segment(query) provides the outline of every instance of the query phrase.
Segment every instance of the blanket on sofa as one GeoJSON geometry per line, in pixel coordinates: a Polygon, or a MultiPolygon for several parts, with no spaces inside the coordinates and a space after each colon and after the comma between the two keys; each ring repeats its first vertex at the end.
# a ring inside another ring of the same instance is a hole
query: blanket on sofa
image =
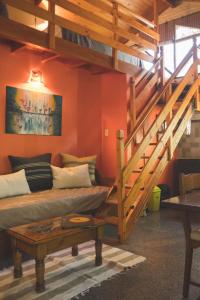
{"type": "Polygon", "coordinates": [[[60,216],[71,213],[78,213],[86,211],[93,210],[99,207],[106,199],[109,189],[108,187],[98,186],[93,186],[89,188],[61,189],[55,189],[38,192],[27,195],[20,196],[8,198],[0,199],[0,230],[4,230],[10,227],[15,226],[26,224],[32,222],[60,216]]]}

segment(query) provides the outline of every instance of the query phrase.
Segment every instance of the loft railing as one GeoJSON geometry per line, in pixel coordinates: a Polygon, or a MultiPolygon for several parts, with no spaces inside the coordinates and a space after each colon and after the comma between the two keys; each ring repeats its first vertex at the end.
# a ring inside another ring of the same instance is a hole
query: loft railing
{"type": "Polygon", "coordinates": [[[56,40],[55,27],[56,25],[82,35],[111,47],[112,49],[113,66],[117,69],[118,67],[118,50],[146,61],[151,62],[155,59],[153,57],[145,53],[145,49],[151,49],[156,51],[159,39],[159,35],[157,32],[157,25],[140,16],[135,14],[128,8],[116,1],[104,0],[81,0],[83,1],[73,0],[66,1],[64,0],[49,0],[46,9],[35,5],[34,1],[30,2],[23,0],[18,1],[12,0],[2,0],[3,3],[30,14],[43,20],[48,21],[48,40],[49,48],[55,49],[56,40]],[[138,33],[133,33],[134,31],[138,33]]]}

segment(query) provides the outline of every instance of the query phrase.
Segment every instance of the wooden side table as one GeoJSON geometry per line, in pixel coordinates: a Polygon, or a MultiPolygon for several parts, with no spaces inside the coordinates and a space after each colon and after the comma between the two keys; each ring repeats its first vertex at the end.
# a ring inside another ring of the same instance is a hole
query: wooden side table
{"type": "Polygon", "coordinates": [[[78,255],[78,245],[81,243],[86,242],[91,240],[95,240],[95,250],[96,252],[95,265],[99,267],[102,263],[102,244],[103,232],[105,223],[106,222],[100,219],[94,218],[94,226],[86,228],[62,229],[60,225],[61,223],[61,218],[55,218],[39,222],[10,228],[7,233],[11,236],[12,247],[13,249],[14,273],[14,278],[22,277],[22,265],[21,252],[24,252],[32,256],[35,260],[36,284],[36,292],[40,293],[45,290],[45,281],[44,277],[45,271],[45,262],[44,262],[46,255],[53,253],[57,251],[62,250],[69,247],[72,247],[72,256],[78,255]],[[29,231],[29,227],[35,225],[39,226],[48,222],[53,222],[53,230],[47,233],[38,233],[29,231]]]}

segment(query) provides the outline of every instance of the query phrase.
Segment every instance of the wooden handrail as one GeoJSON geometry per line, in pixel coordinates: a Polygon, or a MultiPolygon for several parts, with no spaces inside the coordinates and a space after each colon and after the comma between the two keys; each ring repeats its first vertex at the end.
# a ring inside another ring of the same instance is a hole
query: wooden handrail
{"type": "Polygon", "coordinates": [[[174,74],[166,67],[164,67],[167,72],[171,75],[174,74]]]}
{"type": "Polygon", "coordinates": [[[152,43],[142,38],[141,38],[135,34],[118,26],[113,26],[113,23],[110,21],[108,21],[101,17],[95,14],[95,12],[90,12],[85,9],[82,7],[69,2],[70,1],[60,0],[55,0],[56,5],[57,5],[79,16],[88,20],[95,23],[95,24],[105,28],[106,29],[113,32],[113,33],[117,34],[122,37],[126,38],[131,41],[134,41],[136,45],[137,44],[144,47],[144,46],[151,49],[155,50],[156,46],[152,43]]]}
{"type": "Polygon", "coordinates": [[[128,16],[122,12],[120,10],[119,15],[119,17],[121,21],[125,22],[135,29],[150,37],[151,38],[157,40],[155,41],[159,41],[160,37],[158,33],[151,29],[140,23],[136,20],[135,21],[132,17],[128,16]]]}
{"type": "Polygon", "coordinates": [[[159,65],[161,58],[160,56],[159,58],[154,60],[155,61],[151,63],[153,64],[152,66],[144,75],[138,82],[136,78],[136,86],[141,83],[141,82],[145,80],[152,74],[154,69],[156,69],[159,65]]]}
{"type": "MultiPolygon", "coordinates": [[[[129,13],[128,15],[121,10],[119,12],[119,18],[124,22],[125,22],[130,26],[136,29],[146,35],[150,36],[151,38],[156,40],[159,41],[159,34],[155,31],[153,29],[149,28],[149,25],[145,23],[150,23],[149,22],[147,19],[143,18],[140,17],[140,20],[138,21],[142,21],[141,19],[144,19],[143,20],[144,25],[137,21],[139,18],[135,13],[130,10],[130,8],[126,8],[129,13]],[[135,18],[133,20],[133,16],[134,15],[130,16],[130,12],[134,14],[135,14],[135,18]]],[[[95,6],[107,13],[112,14],[112,9],[111,2],[107,1],[107,2],[100,0],[84,0],[87,2],[94,6],[95,6]]],[[[151,28],[153,23],[151,21],[151,28]]],[[[121,5],[121,3],[118,4],[121,5]]]]}
{"type": "Polygon", "coordinates": [[[85,0],[89,3],[98,7],[106,12],[112,13],[111,12],[111,6],[113,2],[117,3],[119,7],[120,9],[120,7],[125,10],[135,18],[142,22],[146,25],[150,27],[150,28],[154,28],[155,26],[155,24],[147,19],[135,13],[128,7],[120,2],[116,0],[115,1],[111,0],[107,0],[107,2],[103,2],[100,0],[85,0]]]}
{"type": "Polygon", "coordinates": [[[130,144],[135,138],[136,135],[138,131],[143,125],[145,121],[149,115],[152,111],[152,110],[158,102],[168,89],[173,81],[185,65],[193,54],[194,46],[192,46],[192,47],[179,65],[174,72],[170,78],[169,78],[164,87],[162,87],[160,92],[159,93],[155,98],[148,111],[143,112],[140,116],[139,115],[138,121],[133,132],[130,137],[129,136],[127,140],[125,143],[125,149],[127,149],[130,144]]]}
{"type": "MultiPolygon", "coordinates": [[[[157,26],[154,23],[139,15],[135,13],[128,7],[123,4],[118,2],[119,6],[127,11],[136,19],[137,19],[142,22],[146,25],[150,27],[150,28],[154,28],[157,26]]],[[[109,0],[112,1],[114,0],[109,0]]]]}
{"type": "MultiPolygon", "coordinates": [[[[187,40],[199,37],[200,35],[200,33],[199,33],[192,35],[188,36],[178,39],[175,40],[176,44],[177,43],[187,40]]],[[[164,45],[168,44],[172,42],[174,42],[174,40],[169,40],[171,41],[164,42],[160,42],[160,45],[164,45]]]]}
{"type": "Polygon", "coordinates": [[[161,112],[158,117],[154,122],[152,126],[148,131],[143,140],[134,154],[133,158],[132,158],[124,169],[123,174],[124,172],[124,178],[126,178],[127,179],[132,171],[133,166],[137,165],[137,163],[141,157],[141,153],[144,153],[146,148],[149,144],[151,140],[151,139],[158,131],[166,117],[169,114],[170,110],[173,106],[177,99],[180,95],[183,89],[187,83],[188,82],[188,78],[194,73],[195,67],[198,63],[196,62],[192,64],[192,65],[186,76],[181,80],[181,82],[168,101],[161,112]]]}
{"type": "MultiPolygon", "coordinates": [[[[164,145],[166,145],[168,140],[170,137],[171,133],[175,128],[182,115],[190,102],[197,89],[198,84],[198,80],[197,79],[190,89],[184,100],[181,104],[178,110],[175,115],[171,120],[164,134],[152,153],[150,158],[141,173],[136,182],[136,183],[129,192],[127,196],[128,199],[129,197],[129,202],[131,202],[131,200],[132,196],[138,192],[140,188],[144,185],[144,181],[147,175],[151,170],[153,165],[162,151],[164,145]]],[[[147,139],[148,139],[148,135],[151,135],[151,131],[156,133],[156,129],[158,131],[163,121],[166,117],[166,116],[172,108],[177,99],[177,97],[172,97],[165,107],[161,113],[157,122],[153,123],[153,125],[146,138],[147,139]]],[[[183,82],[182,87],[179,92],[176,96],[181,93],[184,87],[184,83],[185,85],[187,84],[187,80],[190,76],[194,69],[195,64],[193,64],[193,65],[188,73],[187,79],[184,78],[183,82]]],[[[127,200],[127,202],[127,211],[129,204],[127,200]]]]}
{"type": "MultiPolygon", "coordinates": [[[[123,223],[125,223],[126,230],[128,228],[131,223],[135,222],[138,217],[140,216],[148,201],[152,192],[153,187],[157,184],[159,178],[166,166],[168,162],[168,148],[166,145],[163,150],[163,154],[157,166],[155,171],[154,176],[151,176],[148,181],[148,184],[143,192],[137,194],[137,195],[138,196],[134,195],[134,201],[131,202],[131,206],[130,209],[127,214],[127,217],[123,219],[123,223]]],[[[173,145],[174,149],[175,149],[180,140],[180,139],[183,134],[184,133],[187,122],[191,119],[192,113],[192,105],[190,104],[188,108],[186,110],[184,116],[181,121],[179,125],[173,138],[173,145]]]]}
{"type": "Polygon", "coordinates": [[[52,22],[51,14],[46,10],[37,6],[36,6],[31,3],[24,0],[17,1],[15,0],[1,0],[2,3],[7,4],[18,9],[34,15],[45,20],[52,22]]]}

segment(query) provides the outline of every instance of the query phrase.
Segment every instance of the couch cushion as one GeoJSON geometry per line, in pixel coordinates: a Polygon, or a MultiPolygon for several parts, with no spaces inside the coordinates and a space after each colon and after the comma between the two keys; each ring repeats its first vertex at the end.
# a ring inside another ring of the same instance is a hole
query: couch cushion
{"type": "Polygon", "coordinates": [[[24,170],[21,170],[17,172],[12,174],[2,175],[0,177],[0,198],[2,198],[20,195],[29,194],[30,194],[30,189],[26,179],[25,172],[24,170]]]}
{"type": "Polygon", "coordinates": [[[32,157],[23,157],[9,156],[10,162],[11,162],[12,170],[15,172],[25,168],[25,172],[28,183],[31,191],[33,192],[43,190],[51,189],[53,184],[52,180],[52,172],[50,164],[51,162],[51,153],[41,155],[32,157]]]}
{"type": "Polygon", "coordinates": [[[51,166],[53,174],[53,187],[56,188],[67,188],[86,187],[90,187],[91,183],[88,168],[88,163],[84,165],[67,168],[61,168],[53,166],[51,166]]]}
{"type": "Polygon", "coordinates": [[[89,165],[89,173],[92,184],[94,184],[96,183],[95,178],[95,173],[96,159],[96,155],[84,157],[78,157],[68,154],[61,154],[63,166],[66,167],[72,167],[80,165],[87,164],[89,165]]]}
{"type": "Polygon", "coordinates": [[[109,189],[108,187],[97,186],[93,186],[88,188],[64,189],[55,189],[44,191],[39,192],[26,195],[3,199],[0,200],[0,230],[4,230],[14,226],[31,223],[32,222],[65,215],[71,213],[78,213],[91,210],[98,208],[107,197],[109,189]]]}

